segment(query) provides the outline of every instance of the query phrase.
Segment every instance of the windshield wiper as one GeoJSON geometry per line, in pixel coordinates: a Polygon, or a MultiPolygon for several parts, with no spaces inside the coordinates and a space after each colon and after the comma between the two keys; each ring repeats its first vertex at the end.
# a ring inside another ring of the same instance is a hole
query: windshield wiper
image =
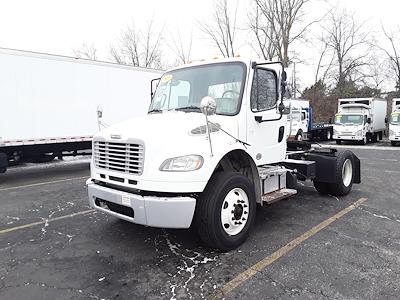
{"type": "Polygon", "coordinates": [[[162,110],[158,109],[153,109],[147,112],[150,114],[151,113],[162,113],[162,110]]]}
{"type": "Polygon", "coordinates": [[[187,106],[185,107],[181,107],[174,109],[177,111],[187,111],[191,112],[189,111],[201,112],[201,111],[200,107],[196,106],[187,106]]]}

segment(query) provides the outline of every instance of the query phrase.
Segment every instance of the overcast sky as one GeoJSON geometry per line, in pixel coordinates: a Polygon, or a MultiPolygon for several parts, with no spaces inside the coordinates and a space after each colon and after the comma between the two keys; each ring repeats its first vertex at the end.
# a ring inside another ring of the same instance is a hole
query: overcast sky
{"type": "MultiPolygon", "coordinates": [[[[164,27],[164,33],[175,32],[178,27],[185,39],[193,33],[193,42],[192,59],[198,59],[217,56],[217,51],[198,29],[198,22],[203,22],[212,14],[213,6],[213,0],[194,1],[190,0],[152,0],[138,1],[116,0],[110,1],[94,0],[0,0],[0,47],[73,56],[73,50],[79,48],[83,43],[94,44],[98,50],[99,59],[106,60],[110,58],[108,52],[110,43],[115,42],[123,29],[133,22],[138,26],[142,26],[153,17],[159,25],[164,27]]],[[[400,0],[335,0],[329,1],[317,0],[314,5],[309,7],[310,17],[318,16],[329,6],[339,5],[353,11],[360,20],[368,20],[369,28],[379,30],[381,21],[389,28],[400,25],[400,0]]],[[[313,60],[309,50],[308,56],[303,65],[298,67],[302,85],[308,85],[312,80],[313,60]]],[[[239,18],[245,19],[251,0],[240,0],[239,18]]],[[[245,36],[240,43],[241,47],[238,52],[243,56],[251,55],[245,36]]]]}

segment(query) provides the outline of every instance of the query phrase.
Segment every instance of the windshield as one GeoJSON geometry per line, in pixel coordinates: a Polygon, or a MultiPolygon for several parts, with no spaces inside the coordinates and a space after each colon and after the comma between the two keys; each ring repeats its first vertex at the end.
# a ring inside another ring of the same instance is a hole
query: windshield
{"type": "Polygon", "coordinates": [[[400,125],[400,113],[392,113],[391,116],[390,120],[390,124],[395,125],[400,125]]]}
{"type": "Polygon", "coordinates": [[[222,64],[217,64],[198,66],[172,71],[163,75],[159,83],[154,97],[150,106],[149,113],[154,112],[161,112],[171,110],[176,110],[200,112],[200,103],[203,97],[210,96],[215,99],[217,105],[216,110],[216,114],[233,115],[239,112],[245,74],[245,68],[243,63],[224,63],[222,64]]]}
{"type": "Polygon", "coordinates": [[[362,125],[364,119],[362,115],[336,115],[335,118],[335,124],[340,125],[362,125]]]}

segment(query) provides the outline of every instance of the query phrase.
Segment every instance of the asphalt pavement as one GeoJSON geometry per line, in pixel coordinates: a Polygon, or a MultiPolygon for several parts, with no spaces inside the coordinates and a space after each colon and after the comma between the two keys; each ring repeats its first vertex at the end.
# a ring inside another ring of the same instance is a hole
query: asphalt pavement
{"type": "Polygon", "coordinates": [[[361,158],[362,184],[354,186],[352,192],[344,197],[323,196],[318,194],[310,183],[302,183],[296,196],[257,211],[256,221],[248,241],[235,251],[222,253],[204,247],[194,230],[167,230],[138,226],[89,209],[85,181],[89,176],[89,164],[87,158],[64,162],[13,167],[5,174],[0,175],[0,299],[195,299],[221,297],[220,291],[229,291],[221,296],[228,299],[398,299],[400,286],[400,192],[397,184],[400,173],[400,149],[378,144],[370,146],[347,146],[361,158]],[[364,198],[368,200],[316,232],[312,229],[349,207],[358,200],[364,198]],[[282,251],[307,232],[312,233],[289,251],[282,251]],[[230,288],[230,282],[239,277],[241,282],[234,288],[230,288]],[[252,276],[243,276],[248,269],[255,271],[252,276]],[[269,264],[255,268],[270,257],[269,264]]]}

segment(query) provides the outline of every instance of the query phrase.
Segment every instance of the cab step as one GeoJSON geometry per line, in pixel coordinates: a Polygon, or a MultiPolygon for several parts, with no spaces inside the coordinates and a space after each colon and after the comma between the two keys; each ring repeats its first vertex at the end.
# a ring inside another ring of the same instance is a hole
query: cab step
{"type": "Polygon", "coordinates": [[[265,204],[271,204],[294,195],[297,194],[297,190],[293,189],[283,188],[278,190],[262,195],[262,202],[265,204]]]}

